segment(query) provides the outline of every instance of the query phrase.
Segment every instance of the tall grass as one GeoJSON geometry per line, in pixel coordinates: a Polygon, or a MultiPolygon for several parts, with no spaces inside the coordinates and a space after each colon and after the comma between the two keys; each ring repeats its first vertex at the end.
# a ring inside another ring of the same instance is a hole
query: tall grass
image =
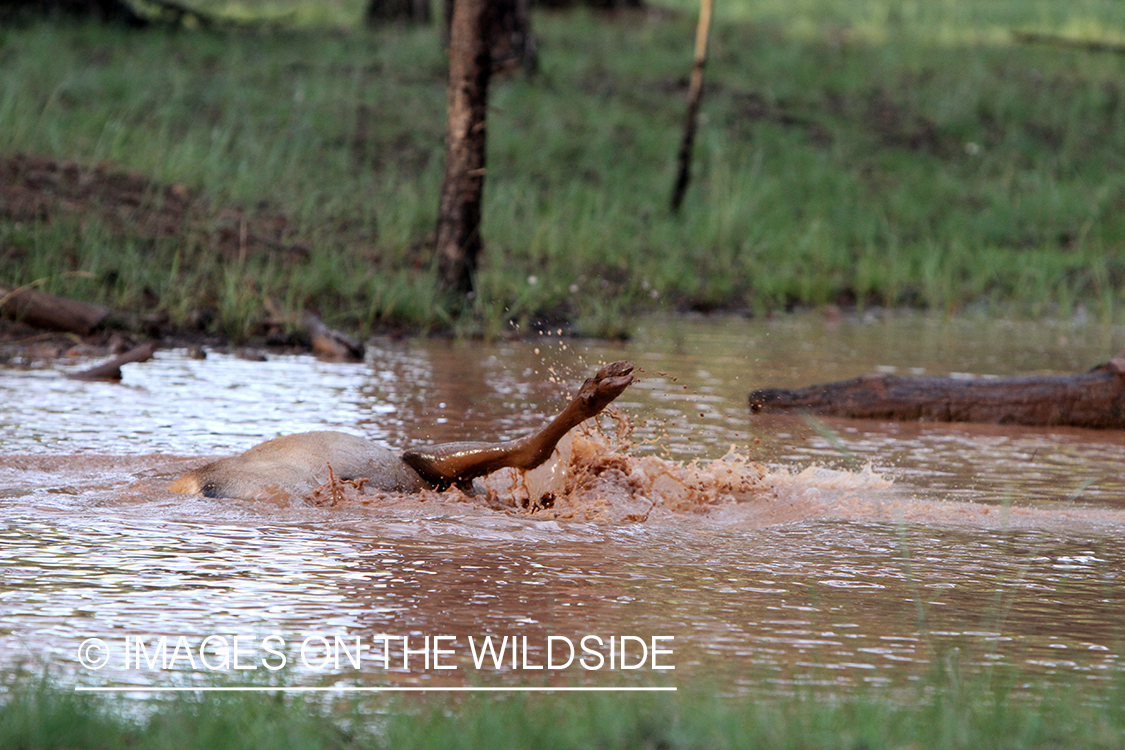
{"type": "MultiPolygon", "coordinates": [[[[941,3],[745,0],[719,7],[692,185],[679,219],[666,213],[690,56],[691,2],[676,0],[678,10],[606,18],[584,12],[536,14],[543,74],[499,79],[493,87],[484,232],[487,243],[470,330],[500,331],[508,320],[569,319],[588,333],[611,333],[638,312],[654,309],[771,309],[825,303],[911,305],[947,310],[982,302],[1042,315],[1082,307],[1108,318],[1120,316],[1125,273],[1125,56],[1013,42],[1012,30],[1046,31],[1110,41],[1125,39],[1125,8],[1111,0],[941,3]]],[[[175,323],[201,318],[233,336],[250,335],[269,296],[293,307],[318,307],[330,317],[363,330],[379,325],[444,326],[450,317],[435,293],[427,240],[435,220],[444,127],[444,59],[435,29],[339,30],[354,8],[339,3],[317,18],[338,25],[253,34],[138,32],[46,22],[0,32],[0,154],[27,152],[92,164],[104,161],[200,192],[216,205],[267,206],[288,216],[296,233],[314,250],[308,261],[251,257],[239,269],[204,245],[108,235],[87,219],[16,225],[0,217],[0,278],[20,282],[82,268],[99,276],[61,279],[51,288],[168,316],[175,323]]],[[[301,20],[301,3],[267,7],[301,20]]]]}
{"type": "Polygon", "coordinates": [[[143,703],[79,693],[51,681],[9,678],[0,700],[0,746],[14,750],[97,750],[159,748],[166,750],[249,748],[260,750],[307,748],[469,749],[692,748],[777,750],[803,748],[980,748],[1015,749],[1119,748],[1125,740],[1125,697],[1121,683],[1091,683],[1060,691],[1045,685],[1029,687],[1014,675],[998,682],[986,678],[963,682],[944,675],[895,692],[874,689],[848,695],[803,689],[788,697],[724,697],[695,690],[673,694],[471,695],[458,700],[427,696],[410,699],[315,698],[275,693],[178,693],[174,698],[143,703]]]}

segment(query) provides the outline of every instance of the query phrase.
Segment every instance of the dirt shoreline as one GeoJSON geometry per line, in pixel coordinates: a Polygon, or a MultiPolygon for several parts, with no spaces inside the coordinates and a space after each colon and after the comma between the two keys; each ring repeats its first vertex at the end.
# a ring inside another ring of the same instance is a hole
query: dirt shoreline
{"type": "MultiPolygon", "coordinates": [[[[119,241],[141,247],[141,262],[156,262],[158,247],[170,242],[183,247],[185,265],[202,259],[222,265],[251,268],[256,260],[292,270],[311,261],[314,243],[298,234],[297,222],[276,205],[261,204],[250,207],[218,205],[199,190],[180,184],[164,184],[110,162],[87,164],[19,153],[0,156],[0,220],[16,228],[60,224],[93,225],[119,241]]],[[[310,311],[339,326],[338,337],[353,338],[361,326],[373,335],[400,337],[415,335],[532,338],[543,334],[576,336],[575,321],[548,312],[536,313],[490,332],[475,327],[378,316],[359,326],[351,309],[364,301],[337,299],[324,294],[296,302],[293,310],[269,293],[244,329],[249,335],[227,333],[218,302],[205,294],[194,300],[186,312],[172,313],[166,308],[173,303],[148,287],[129,290],[124,308],[109,309],[106,321],[93,331],[58,332],[21,325],[10,310],[0,316],[0,363],[51,360],[66,356],[107,357],[149,340],[158,346],[277,353],[317,353],[311,330],[301,322],[310,311]]],[[[34,247],[17,232],[1,248],[11,265],[10,278],[0,277],[0,285],[12,290],[43,292],[52,289],[79,305],[106,301],[96,288],[112,289],[119,281],[113,268],[90,275],[74,257],[60,276],[89,277],[90,282],[54,284],[29,262],[34,247]]],[[[334,227],[331,241],[361,247],[378,264],[378,248],[352,234],[354,227],[334,227]]],[[[585,331],[597,337],[629,337],[626,327],[585,331]]],[[[746,308],[718,308],[708,312],[750,314],[746,308]]],[[[414,266],[422,274],[426,259],[419,255],[414,266]]],[[[831,305],[829,315],[839,315],[841,309],[831,305]]],[[[7,295],[0,287],[0,301],[7,295]]]]}
{"type": "Polygon", "coordinates": [[[303,346],[297,343],[272,344],[264,338],[236,345],[228,339],[218,335],[178,330],[155,337],[142,335],[120,330],[102,330],[86,336],[71,333],[38,329],[8,320],[0,320],[0,366],[33,368],[48,367],[61,360],[84,361],[120,355],[145,343],[153,343],[157,349],[183,348],[202,358],[210,351],[221,353],[232,352],[249,359],[258,359],[267,354],[307,354],[313,351],[311,346],[303,346]]]}
{"type": "MultiPolygon", "coordinates": [[[[310,247],[297,241],[292,220],[276,207],[261,204],[252,210],[218,205],[181,184],[163,184],[108,162],[86,165],[27,154],[0,155],[0,218],[16,225],[49,224],[62,221],[95,222],[122,240],[149,242],[169,239],[207,248],[226,261],[243,263],[253,255],[269,255],[287,263],[309,259],[310,247]]],[[[0,364],[23,360],[39,361],[78,356],[91,357],[114,355],[150,340],[160,348],[267,350],[276,353],[302,353],[316,350],[315,332],[301,321],[302,314],[288,314],[273,308],[261,310],[261,333],[240,343],[210,329],[216,313],[203,307],[189,315],[189,324],[175,324],[161,308],[160,299],[144,299],[150,304],[134,309],[107,309],[108,317],[93,330],[53,330],[59,326],[36,327],[22,324],[16,306],[18,295],[41,293],[38,287],[45,279],[0,279],[11,287],[0,290],[0,309],[8,305],[0,319],[0,364]]],[[[31,251],[15,240],[3,251],[18,262],[31,251]]],[[[76,296],[69,301],[81,304],[89,301],[76,296]]]]}

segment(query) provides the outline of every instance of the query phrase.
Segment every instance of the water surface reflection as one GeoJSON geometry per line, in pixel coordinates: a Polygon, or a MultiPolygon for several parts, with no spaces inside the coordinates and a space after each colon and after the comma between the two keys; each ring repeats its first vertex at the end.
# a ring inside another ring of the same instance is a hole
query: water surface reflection
{"type": "MultiPolygon", "coordinates": [[[[1012,663],[1067,680],[1120,668],[1125,616],[1121,467],[1125,442],[1119,434],[1074,430],[749,418],[745,393],[761,385],[799,385],[876,371],[997,374],[1085,369],[1125,346],[1121,329],[906,318],[877,322],[671,320],[648,324],[627,344],[538,341],[484,345],[425,341],[376,343],[366,366],[332,365],[297,356],[256,363],[216,354],[203,362],[165,351],[151,364],[129,366],[122,386],[70,382],[49,371],[0,371],[4,457],[0,459],[0,647],[7,663],[29,660],[59,664],[88,679],[149,683],[167,676],[109,665],[95,676],[75,665],[77,646],[86,637],[281,633],[288,641],[307,633],[481,636],[527,635],[535,657],[547,635],[674,636],[676,672],[625,674],[635,681],[714,679],[733,686],[811,682],[853,684],[916,675],[957,648],[963,665],[1012,663]],[[376,509],[242,504],[167,495],[160,483],[202,455],[228,453],[277,434],[315,428],[349,429],[400,448],[421,441],[509,438],[537,426],[565,402],[566,390],[601,361],[630,357],[647,371],[621,405],[636,421],[636,455],[655,454],[677,461],[718,458],[734,446],[756,460],[798,471],[811,464],[847,471],[868,464],[896,480],[885,501],[865,485],[835,494],[814,484],[799,489],[827,507],[852,508],[753,529],[721,515],[655,514],[647,524],[576,523],[487,510],[472,504],[408,502],[376,509]],[[965,513],[963,502],[995,508],[989,522],[965,513]],[[1008,505],[1040,513],[1008,525],[1008,505]],[[925,521],[905,514],[926,507],[925,521]]],[[[458,682],[465,672],[390,669],[364,672],[365,680],[458,682]]],[[[603,681],[606,675],[569,673],[547,679],[603,681]]],[[[509,668],[496,679],[527,679],[509,668]]]]}

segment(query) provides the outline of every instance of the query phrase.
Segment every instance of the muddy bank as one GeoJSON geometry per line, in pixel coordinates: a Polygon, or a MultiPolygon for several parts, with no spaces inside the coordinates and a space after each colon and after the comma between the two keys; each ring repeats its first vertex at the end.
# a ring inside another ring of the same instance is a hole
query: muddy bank
{"type": "MultiPolygon", "coordinates": [[[[150,354],[157,349],[186,349],[193,358],[204,359],[208,352],[223,354],[231,353],[251,361],[261,361],[270,356],[310,353],[325,361],[340,362],[360,362],[364,360],[365,345],[353,337],[328,327],[316,315],[307,312],[278,322],[272,335],[236,346],[223,337],[187,331],[154,331],[152,336],[105,327],[83,335],[70,331],[47,330],[28,325],[22,320],[0,320],[0,366],[31,368],[51,368],[58,364],[68,365],[100,359],[120,358],[119,364],[142,361],[148,357],[135,356],[143,350],[150,354]]],[[[92,377],[88,379],[121,380],[120,373],[107,377],[92,377]]]]}
{"type": "Polygon", "coordinates": [[[251,212],[235,207],[219,207],[197,192],[181,184],[162,184],[138,173],[125,171],[109,162],[87,165],[24,154],[0,156],[0,218],[26,222],[48,222],[65,218],[97,218],[118,235],[152,239],[172,237],[204,242],[232,259],[248,253],[281,252],[307,258],[310,249],[295,240],[290,220],[278,210],[267,207],[251,212]]]}
{"type": "MultiPolygon", "coordinates": [[[[222,206],[181,184],[164,184],[106,162],[88,165],[23,154],[0,156],[0,221],[8,221],[15,230],[3,245],[6,266],[0,269],[0,362],[39,361],[78,356],[107,356],[148,340],[160,346],[227,349],[233,342],[217,323],[220,316],[212,293],[200,289],[195,309],[172,316],[168,309],[171,303],[149,288],[122,291],[122,271],[110,263],[95,274],[84,270],[80,249],[59,250],[70,254],[69,269],[58,271],[57,278],[3,278],[9,274],[20,277],[34,251],[22,230],[59,224],[95,229],[141,253],[132,263],[166,262],[157,244],[170,241],[182,249],[184,265],[234,264],[241,268],[258,258],[288,266],[308,261],[313,250],[296,236],[292,220],[276,207],[262,204],[251,210],[236,206],[222,206]],[[70,277],[90,280],[85,288],[106,297],[131,300],[124,309],[111,309],[83,299],[45,295],[39,287],[70,277]],[[66,308],[100,308],[101,315],[76,314],[66,308]],[[33,297],[46,301],[32,306],[33,297]]],[[[276,353],[312,352],[335,359],[362,359],[362,346],[348,335],[329,328],[308,310],[283,310],[277,300],[267,296],[256,316],[255,328],[239,344],[276,353]]],[[[253,272],[244,281],[253,286],[253,272]]]]}

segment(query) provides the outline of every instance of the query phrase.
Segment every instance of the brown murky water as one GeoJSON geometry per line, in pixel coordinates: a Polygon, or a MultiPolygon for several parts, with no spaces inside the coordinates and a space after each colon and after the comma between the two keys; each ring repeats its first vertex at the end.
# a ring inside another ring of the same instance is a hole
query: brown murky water
{"type": "Polygon", "coordinates": [[[263,364],[215,354],[200,362],[173,350],[127,369],[122,385],[70,382],[49,368],[0,370],[0,665],[47,663],[89,684],[171,685],[196,676],[269,678],[282,650],[299,681],[422,684],[526,682],[683,685],[697,680],[770,689],[808,682],[847,685],[908,679],[954,657],[966,670],[1007,663],[1062,681],[1104,676],[1122,668],[1125,649],[1124,436],[1116,432],[749,417],[745,397],[756,386],[805,384],[881,370],[908,374],[1068,372],[1089,368],[1125,347],[1125,329],[1088,324],[1021,323],[902,315],[832,322],[813,315],[772,321],[677,319],[649,321],[627,345],[545,339],[528,343],[375,342],[364,365],[325,364],[306,357],[276,357],[263,364]],[[171,495],[162,486],[206,456],[234,453],[271,436],[311,429],[343,429],[401,448],[419,442],[509,438],[541,425],[596,364],[624,357],[636,362],[645,376],[618,401],[634,428],[627,444],[616,441],[617,421],[575,438],[554,506],[531,513],[518,506],[527,491],[514,475],[489,479],[490,496],[348,496],[336,503],[220,501],[171,495]],[[477,668],[472,649],[486,636],[515,638],[521,653],[477,668]],[[99,637],[111,658],[100,670],[80,663],[80,645],[99,637]],[[137,636],[153,659],[163,635],[171,668],[135,662],[137,636]],[[357,637],[366,648],[358,672],[348,660],[357,637]],[[577,649],[569,669],[535,669],[566,661],[567,638],[577,649]],[[339,665],[322,657],[339,636],[339,665]],[[616,661],[624,635],[627,647],[627,670],[616,661]]]}

